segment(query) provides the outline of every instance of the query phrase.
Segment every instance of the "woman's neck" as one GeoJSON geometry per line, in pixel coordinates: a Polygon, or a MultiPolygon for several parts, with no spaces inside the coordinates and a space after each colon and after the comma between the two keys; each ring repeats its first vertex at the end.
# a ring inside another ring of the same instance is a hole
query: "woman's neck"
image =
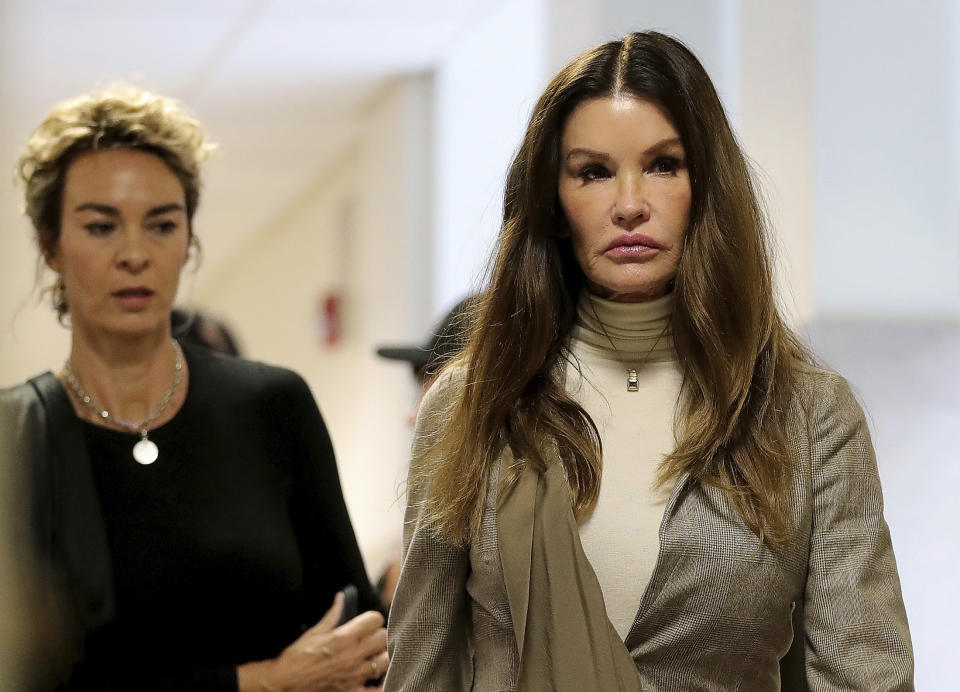
{"type": "MultiPolygon", "coordinates": [[[[108,411],[112,417],[130,421],[142,420],[149,415],[171,385],[177,354],[172,344],[169,327],[147,335],[123,336],[91,332],[75,326],[71,337],[70,368],[80,385],[98,408],[108,411]]],[[[186,388],[182,381],[163,414],[154,424],[160,424],[171,418],[182,402],[186,388]]],[[[68,385],[75,408],[80,417],[100,423],[104,423],[89,406],[85,406],[68,385]]]]}
{"type": "Polygon", "coordinates": [[[651,362],[675,359],[671,322],[673,298],[671,293],[651,301],[634,303],[623,303],[607,300],[594,295],[585,290],[580,294],[577,310],[577,322],[573,337],[611,355],[611,358],[634,363],[638,360],[651,362]]]}

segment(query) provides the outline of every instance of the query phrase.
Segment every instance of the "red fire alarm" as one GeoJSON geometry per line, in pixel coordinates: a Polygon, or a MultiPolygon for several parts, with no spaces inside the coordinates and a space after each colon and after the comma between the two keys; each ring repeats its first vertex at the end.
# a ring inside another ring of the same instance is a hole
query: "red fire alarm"
{"type": "Polygon", "coordinates": [[[343,298],[339,291],[331,291],[320,297],[318,308],[319,315],[320,339],[323,345],[327,347],[334,347],[341,341],[343,334],[342,314],[343,298]]]}

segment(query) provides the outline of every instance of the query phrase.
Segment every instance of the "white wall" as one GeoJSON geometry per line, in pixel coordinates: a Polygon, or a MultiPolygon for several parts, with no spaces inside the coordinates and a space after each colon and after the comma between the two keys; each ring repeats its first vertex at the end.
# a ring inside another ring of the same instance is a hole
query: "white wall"
{"type": "Polygon", "coordinates": [[[765,200],[773,231],[777,266],[776,278],[780,303],[795,327],[813,318],[816,308],[814,304],[812,239],[815,183],[813,113],[814,84],[812,44],[812,8],[805,2],[784,3],[761,0],[742,0],[739,4],[738,65],[739,100],[734,110],[739,114],[738,129],[742,145],[751,161],[765,200]]]}
{"type": "MultiPolygon", "coordinates": [[[[22,203],[21,191],[9,184],[9,177],[3,176],[0,180],[0,269],[0,388],[23,382],[26,377],[47,369],[59,367],[67,353],[70,333],[58,325],[48,300],[38,306],[39,294],[33,291],[38,253],[28,221],[18,213],[22,203]]],[[[0,170],[9,171],[17,157],[21,143],[26,141],[30,129],[10,124],[9,128],[0,126],[0,170]]],[[[52,282],[52,274],[46,272],[43,278],[44,285],[52,282]]],[[[9,103],[0,85],[0,103],[9,103]]],[[[0,125],[10,121],[0,113],[0,125]]]]}
{"type": "Polygon", "coordinates": [[[247,356],[294,368],[307,379],[326,419],[336,450],[344,491],[358,540],[373,579],[398,546],[403,505],[399,485],[408,460],[410,434],[405,421],[414,393],[408,367],[380,359],[373,353],[377,344],[392,341],[422,341],[428,315],[429,253],[422,253],[430,234],[429,192],[432,180],[430,113],[432,82],[429,76],[415,76],[395,82],[367,107],[360,136],[345,143],[338,160],[305,183],[303,190],[217,273],[198,279],[192,296],[198,304],[215,307],[240,333],[247,356]],[[323,345],[317,304],[332,290],[344,296],[344,340],[333,348],[323,345]]]}
{"type": "Polygon", "coordinates": [[[960,167],[958,94],[960,81],[957,58],[960,47],[956,2],[937,0],[923,3],[819,0],[815,3],[816,105],[816,145],[817,173],[815,224],[817,304],[825,315],[861,314],[904,317],[960,315],[960,167]]]}
{"type": "Polygon", "coordinates": [[[433,250],[433,313],[440,314],[477,286],[502,218],[503,189],[508,167],[521,139],[536,99],[545,84],[544,65],[544,0],[509,0],[455,44],[437,66],[435,107],[436,141],[435,236],[433,250]]]}

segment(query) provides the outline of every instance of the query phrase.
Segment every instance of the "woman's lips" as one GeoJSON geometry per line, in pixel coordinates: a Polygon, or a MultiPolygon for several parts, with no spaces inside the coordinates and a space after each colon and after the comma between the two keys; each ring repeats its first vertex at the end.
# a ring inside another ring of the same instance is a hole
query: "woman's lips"
{"type": "Polygon", "coordinates": [[[612,241],[605,251],[605,254],[612,257],[627,258],[638,258],[654,254],[663,249],[663,246],[652,238],[642,234],[624,234],[612,241]]]}
{"type": "Polygon", "coordinates": [[[151,290],[144,287],[131,287],[114,291],[111,295],[126,309],[137,310],[147,307],[155,293],[151,290]]]}
{"type": "Polygon", "coordinates": [[[614,247],[606,251],[605,255],[617,258],[636,258],[654,254],[660,251],[656,248],[644,245],[623,245],[614,247]]]}

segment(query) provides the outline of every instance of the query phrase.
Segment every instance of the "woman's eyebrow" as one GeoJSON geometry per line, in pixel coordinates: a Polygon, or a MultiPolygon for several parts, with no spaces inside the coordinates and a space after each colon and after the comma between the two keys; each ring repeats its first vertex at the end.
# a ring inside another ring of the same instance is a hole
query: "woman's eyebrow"
{"type": "Polygon", "coordinates": [[[151,208],[147,213],[145,217],[152,217],[165,214],[170,212],[181,211],[185,211],[183,205],[176,203],[171,203],[163,205],[151,208]]]}
{"type": "Polygon", "coordinates": [[[649,155],[656,152],[676,146],[682,146],[682,141],[680,137],[670,137],[661,140],[649,147],[644,151],[644,155],[649,155]]]}
{"type": "Polygon", "coordinates": [[[584,155],[605,160],[609,159],[611,157],[606,153],[582,147],[578,147],[570,150],[564,158],[569,159],[576,155],[584,155]]]}
{"type": "MultiPolygon", "coordinates": [[[[643,155],[646,156],[676,146],[682,146],[682,141],[680,137],[670,137],[660,140],[644,150],[643,155]]],[[[565,155],[565,159],[569,159],[577,155],[584,155],[603,160],[606,160],[610,158],[609,154],[585,147],[577,147],[572,149],[565,155]]]]}
{"type": "MultiPolygon", "coordinates": [[[[86,202],[75,207],[75,211],[93,211],[111,216],[120,216],[119,209],[111,205],[91,202],[86,202]]],[[[176,211],[185,211],[183,205],[176,203],[169,203],[151,208],[146,214],[146,217],[153,217],[176,211]]]]}
{"type": "Polygon", "coordinates": [[[112,216],[119,216],[119,211],[116,207],[109,205],[91,202],[86,202],[75,207],[75,211],[93,211],[112,216]]]}

